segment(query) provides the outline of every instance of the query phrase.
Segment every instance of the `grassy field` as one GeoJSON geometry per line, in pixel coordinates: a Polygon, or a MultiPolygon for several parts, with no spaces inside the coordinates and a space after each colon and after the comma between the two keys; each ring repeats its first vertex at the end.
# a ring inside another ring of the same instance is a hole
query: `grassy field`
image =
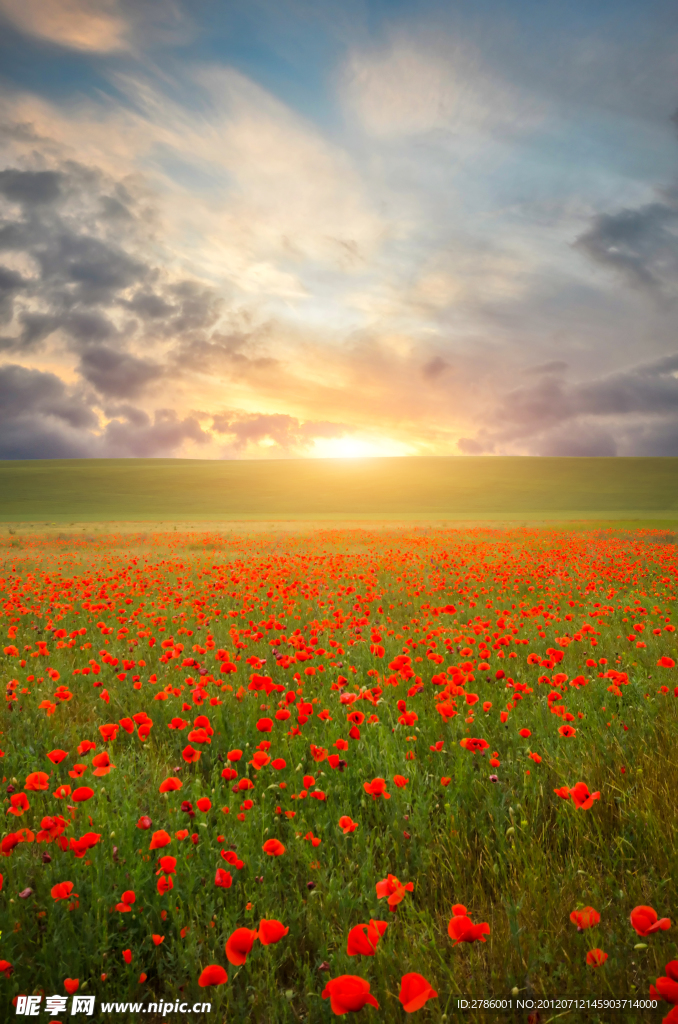
{"type": "Polygon", "coordinates": [[[188,521],[279,519],[435,519],[614,518],[635,519],[653,517],[678,519],[678,458],[575,458],[444,457],[340,460],[212,461],[161,459],[0,461],[0,521],[8,523],[33,522],[188,521]]]}
{"type": "MultiPolygon", "coordinates": [[[[4,621],[0,668],[7,698],[0,719],[5,816],[0,861],[0,1019],[14,1019],[13,1001],[28,994],[43,997],[75,992],[96,997],[94,1016],[73,1019],[329,1024],[334,1017],[326,986],[349,974],[367,981],[380,1009],[364,1006],[362,1019],[389,1023],[409,1019],[400,997],[403,975],[420,974],[436,993],[416,1012],[421,1021],[528,1021],[525,1012],[459,1011],[460,997],[643,1000],[678,952],[675,917],[678,913],[675,735],[678,727],[675,534],[666,530],[503,528],[268,529],[256,526],[243,531],[119,530],[86,534],[37,528],[0,536],[0,583],[4,621]],[[348,937],[372,919],[387,924],[383,936],[354,956],[348,937]],[[638,905],[649,905],[672,925],[644,935],[629,919],[638,905]],[[390,911],[377,885],[391,874],[408,886],[390,911]],[[265,946],[261,920],[278,920],[289,932],[265,946]],[[579,931],[570,915],[591,906],[601,917],[579,931]],[[239,964],[227,942],[238,931],[250,951],[239,964]],[[571,791],[583,782],[595,797],[579,808],[571,791]],[[175,1011],[209,1001],[211,1014],[175,1011]],[[200,985],[211,965],[222,984],[200,985]],[[139,1012],[111,1007],[127,1002],[141,1005],[139,1012]],[[479,932],[463,922],[462,904],[479,932]]],[[[661,1021],[671,1006],[656,1009],[543,1011],[534,1021],[661,1021]]]]}

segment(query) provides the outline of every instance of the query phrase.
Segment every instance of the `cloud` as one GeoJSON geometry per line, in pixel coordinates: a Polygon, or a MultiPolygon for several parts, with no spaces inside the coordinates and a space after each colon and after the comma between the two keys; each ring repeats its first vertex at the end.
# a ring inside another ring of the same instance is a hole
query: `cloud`
{"type": "Polygon", "coordinates": [[[108,423],[100,440],[100,450],[103,457],[128,457],[143,458],[173,455],[189,441],[199,445],[207,445],[211,438],[201,427],[196,417],[190,416],[181,418],[174,410],[166,409],[156,410],[153,420],[138,410],[130,411],[123,406],[119,411],[119,416],[108,423]]]}
{"type": "Polygon", "coordinates": [[[541,455],[616,455],[653,454],[678,455],[678,357],[676,353],[650,362],[590,380],[573,382],[548,374],[530,384],[506,391],[498,396],[495,405],[487,413],[475,437],[461,437],[457,447],[463,454],[498,453],[525,453],[541,455]]]}
{"type": "Polygon", "coordinates": [[[0,171],[0,193],[13,202],[21,204],[24,208],[28,208],[53,203],[61,197],[61,185],[62,175],[54,171],[24,171],[13,168],[0,171]]]}
{"type": "Polygon", "coordinates": [[[0,459],[37,458],[87,457],[92,454],[92,431],[97,425],[97,419],[85,400],[73,390],[66,387],[61,379],[54,374],[30,370],[19,365],[11,364],[0,367],[0,459]]]}
{"type": "Polygon", "coordinates": [[[124,49],[127,44],[127,23],[121,18],[116,0],[41,0],[0,0],[0,11],[18,30],[58,45],[84,52],[108,52],[124,49]]]}
{"type": "Polygon", "coordinates": [[[0,367],[0,459],[128,457],[155,457],[174,454],[187,445],[206,446],[210,441],[210,435],[203,431],[197,418],[193,416],[180,417],[174,410],[158,409],[151,417],[143,410],[124,403],[107,407],[108,422],[104,424],[93,408],[91,397],[76,386],[69,387],[55,374],[27,369],[19,365],[9,364],[0,367]]]}
{"type": "Polygon", "coordinates": [[[14,310],[14,299],[22,290],[26,288],[26,283],[20,274],[4,266],[0,265],[0,323],[7,323],[12,321],[14,310]]]}
{"type": "Polygon", "coordinates": [[[180,5],[176,0],[0,0],[0,15],[18,31],[41,42],[90,55],[113,55],[129,52],[142,56],[144,45],[164,45],[186,43],[194,36],[195,28],[180,5]]]}
{"type": "Polygon", "coordinates": [[[214,416],[212,426],[216,432],[229,438],[229,443],[226,451],[231,455],[241,455],[251,446],[260,446],[262,441],[267,443],[265,447],[266,452],[272,456],[295,454],[302,454],[312,448],[316,439],[325,438],[341,438],[352,432],[350,427],[343,424],[323,421],[308,421],[302,422],[296,418],[285,414],[248,413],[236,410],[220,413],[214,416]]]}
{"type": "Polygon", "coordinates": [[[357,117],[365,130],[377,138],[406,137],[442,130],[448,132],[521,132],[536,127],[543,119],[544,109],[536,94],[521,91],[494,69],[480,48],[470,39],[443,29],[436,37],[425,31],[394,31],[387,42],[370,50],[356,48],[349,54],[340,77],[339,86],[346,111],[357,117]]]}
{"type": "Polygon", "coordinates": [[[133,356],[128,353],[117,351],[109,347],[102,345],[86,349],[80,358],[80,369],[83,377],[97,389],[99,393],[108,398],[128,399],[137,397],[143,393],[149,383],[159,380],[164,374],[164,368],[160,364],[133,356]]]}
{"type": "Polygon", "coordinates": [[[660,297],[664,295],[674,297],[678,296],[678,191],[670,202],[655,202],[646,204],[636,209],[624,209],[614,213],[599,214],[594,217],[590,228],[577,238],[574,245],[597,263],[616,272],[633,287],[644,289],[660,297]]]}

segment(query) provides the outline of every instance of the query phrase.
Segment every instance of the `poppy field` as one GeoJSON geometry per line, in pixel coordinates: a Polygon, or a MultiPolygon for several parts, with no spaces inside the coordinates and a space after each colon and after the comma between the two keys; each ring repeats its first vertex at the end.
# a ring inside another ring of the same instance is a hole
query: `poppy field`
{"type": "MultiPolygon", "coordinates": [[[[4,692],[0,744],[4,820],[0,845],[0,1004],[3,1021],[37,995],[43,1021],[47,997],[95,996],[94,1019],[116,1019],[115,1004],[139,1004],[139,1019],[325,1023],[352,1011],[367,1021],[529,1019],[515,999],[598,999],[593,1009],[569,1011],[564,1020],[678,1020],[677,878],[678,683],[675,604],[678,581],[676,536],[661,530],[532,528],[327,530],[287,535],[166,533],[5,537],[0,544],[1,661],[4,692]],[[621,1018],[607,1007],[620,998],[631,1001],[621,1018]],[[463,1000],[504,1001],[505,1005],[459,1007],[463,1000]],[[211,1009],[181,1016],[178,1006],[204,1004],[211,1009]]],[[[542,1007],[529,1020],[544,1024],[564,1011],[542,1007]]]]}

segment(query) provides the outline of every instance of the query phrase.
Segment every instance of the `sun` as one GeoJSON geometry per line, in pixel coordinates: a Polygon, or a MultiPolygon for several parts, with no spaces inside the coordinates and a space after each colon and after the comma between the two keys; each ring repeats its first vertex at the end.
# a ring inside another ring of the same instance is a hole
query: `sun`
{"type": "Polygon", "coordinates": [[[318,458],[354,459],[404,455],[409,453],[405,446],[389,440],[381,439],[368,439],[356,437],[345,437],[341,438],[316,438],[313,455],[318,458]]]}

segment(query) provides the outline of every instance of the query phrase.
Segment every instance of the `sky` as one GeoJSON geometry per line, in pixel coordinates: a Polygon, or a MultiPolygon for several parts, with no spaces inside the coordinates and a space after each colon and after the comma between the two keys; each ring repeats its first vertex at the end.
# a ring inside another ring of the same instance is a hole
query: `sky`
{"type": "Polygon", "coordinates": [[[258,459],[419,455],[678,456],[678,21],[672,0],[139,0],[0,0],[0,458],[180,457],[258,459]]]}

